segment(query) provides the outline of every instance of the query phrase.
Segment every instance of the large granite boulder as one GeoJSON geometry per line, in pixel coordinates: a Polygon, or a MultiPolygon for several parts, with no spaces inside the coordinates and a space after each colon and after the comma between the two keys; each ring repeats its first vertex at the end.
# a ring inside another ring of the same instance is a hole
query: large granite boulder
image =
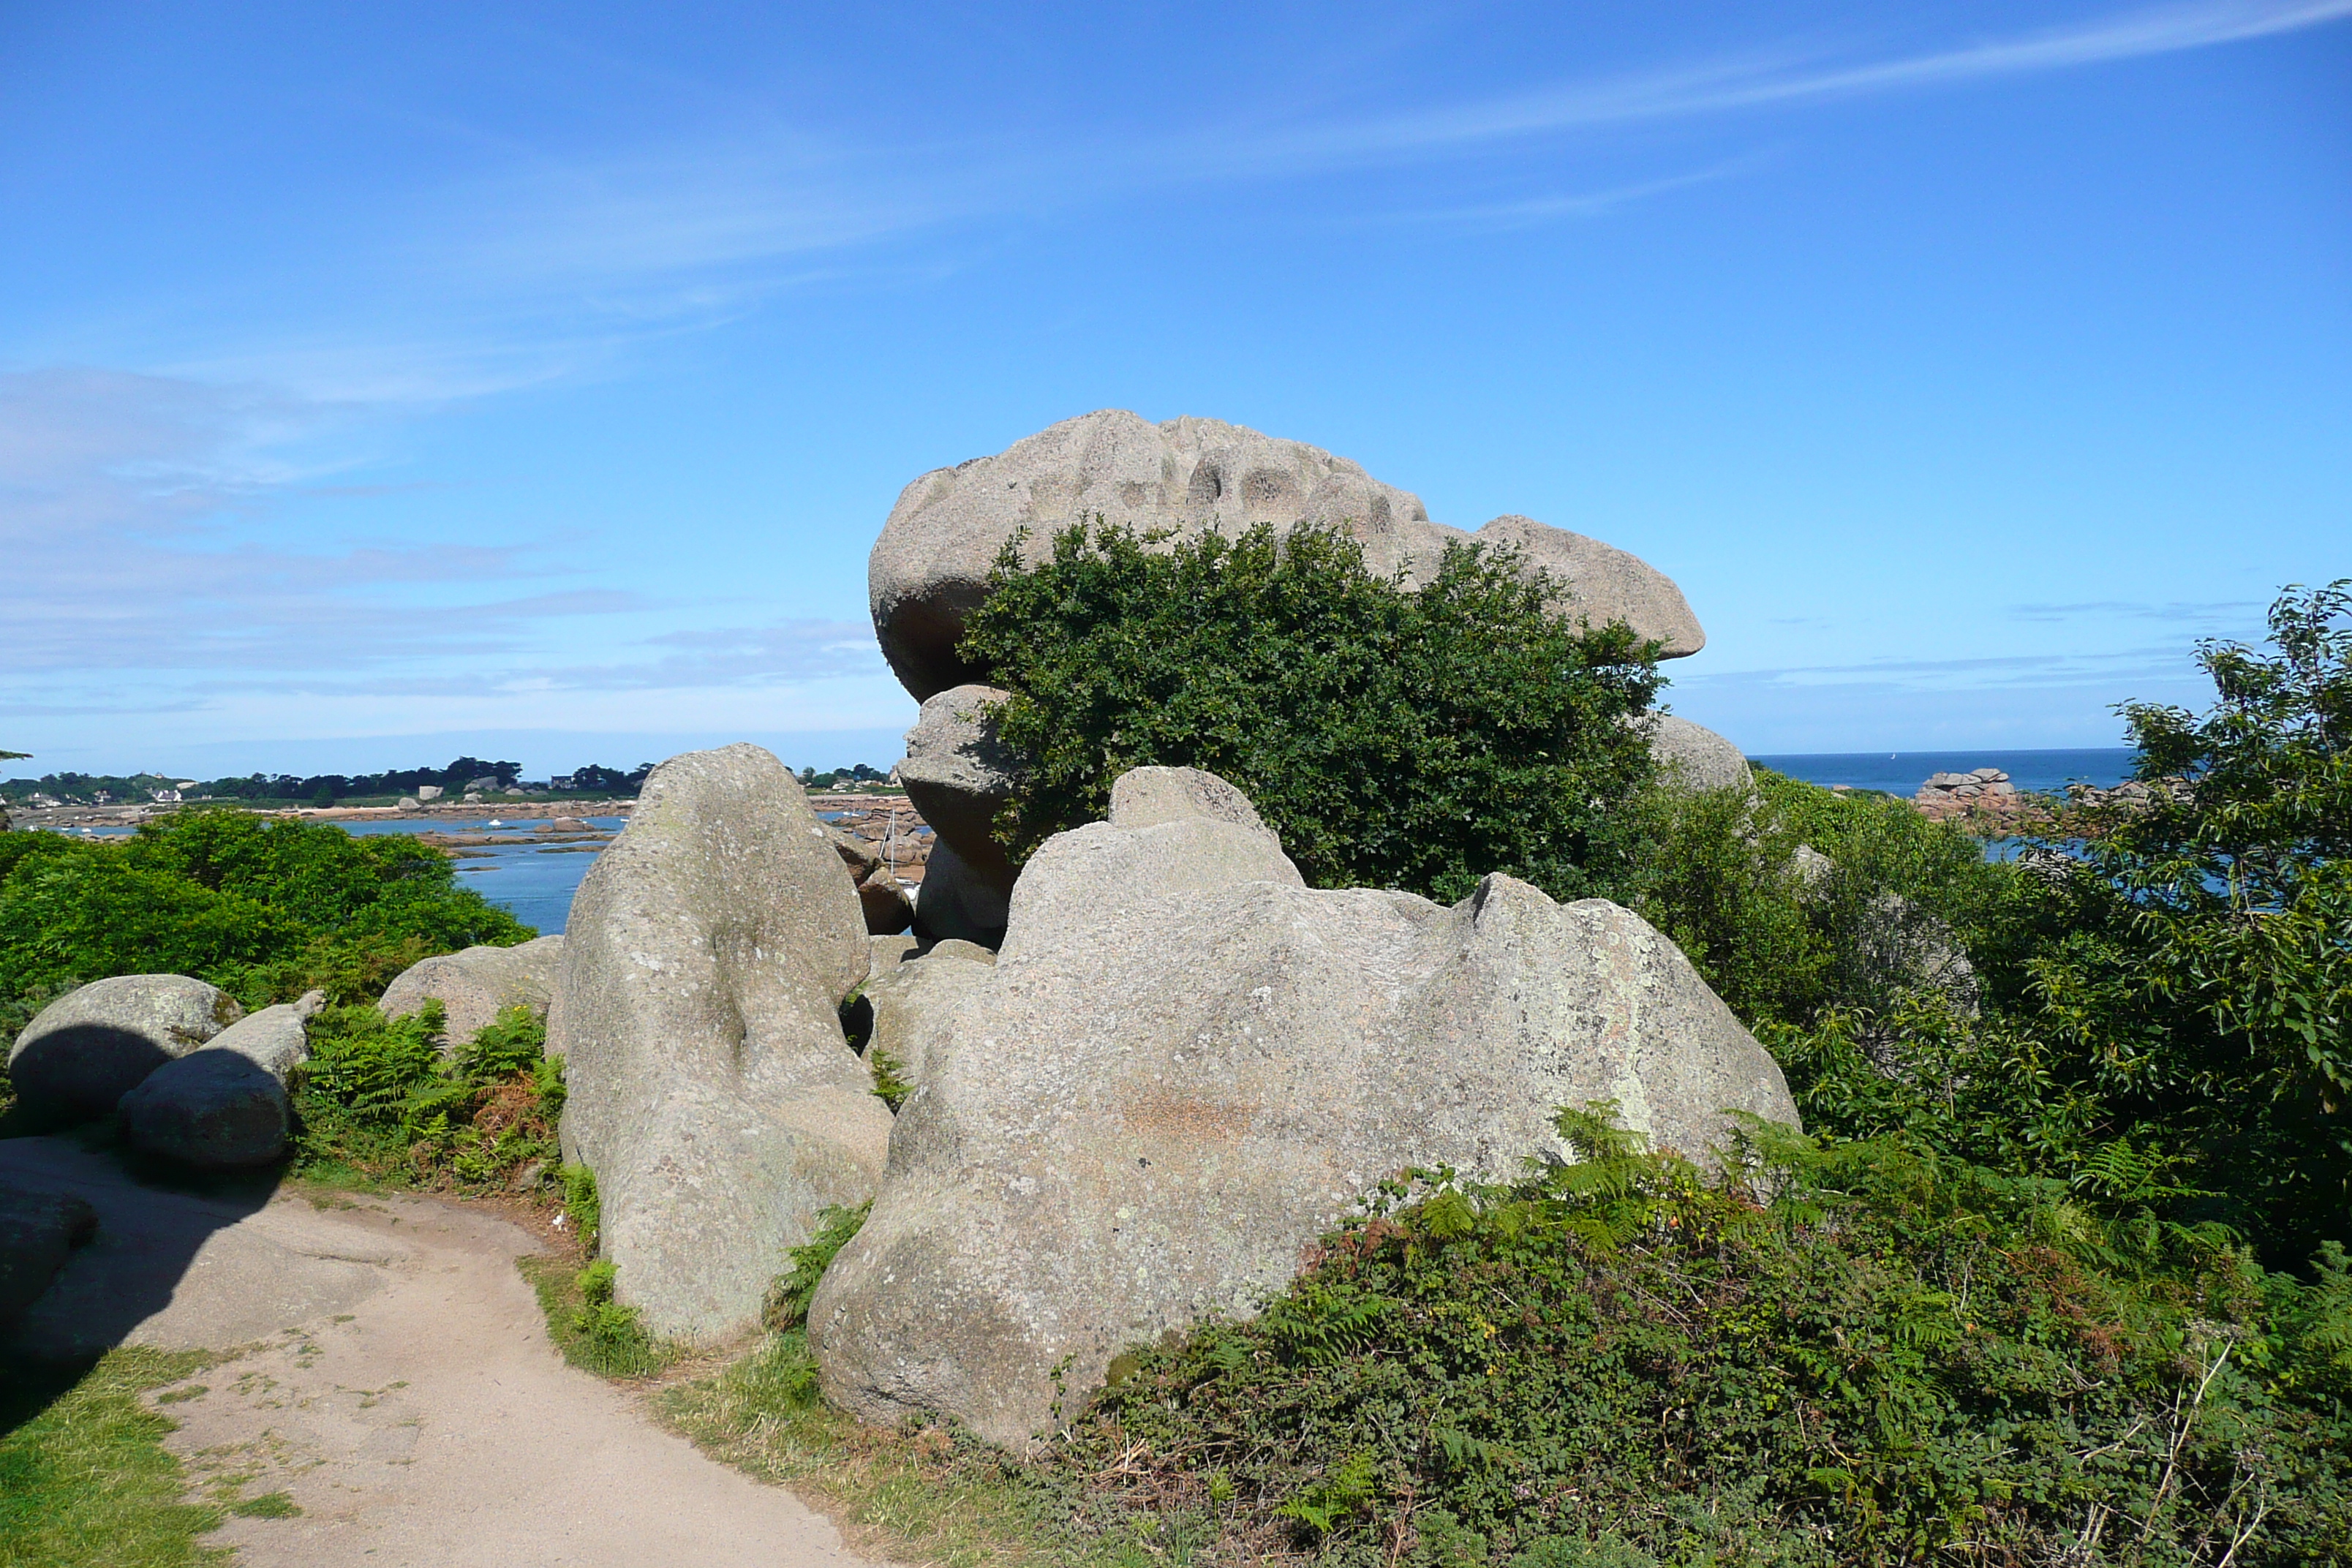
{"type": "Polygon", "coordinates": [[[232,1170],[268,1164],[284,1155],[292,1126],[288,1076],[310,1055],[306,1025],[324,1001],[323,992],[312,991],[295,1003],[267,1007],[238,1021],[195,1051],[163,1066],[122,1096],[119,1105],[125,1138],[138,1151],[201,1170],[232,1170]]]}
{"type": "Polygon", "coordinates": [[[836,850],[791,773],[765,749],[742,744],[674,757],[648,777],[629,826],[591,868],[571,908],[550,1046],[566,1058],[569,1091],[562,1126],[565,1153],[594,1170],[602,1198],[603,1252],[618,1265],[618,1294],[656,1333],[708,1341],[755,1325],[764,1291],[825,1206],[859,1204],[872,1194],[885,1161],[891,1118],[842,1033],[837,1006],[868,973],[869,947],[857,896],[836,850]]]}
{"type": "Polygon", "coordinates": [[[16,1037],[7,1067],[18,1099],[30,1115],[51,1121],[84,1120],[111,1112],[123,1095],[160,1067],[197,1048],[244,1016],[242,1008],[229,994],[201,980],[173,974],[112,976],[80,987],[48,1005],[16,1037]]]}
{"type": "Polygon", "coordinates": [[[443,1050],[453,1053],[509,1008],[522,1005],[543,1016],[550,1006],[563,951],[562,935],[542,937],[510,947],[479,945],[419,961],[394,980],[383,994],[378,1006],[387,1019],[415,1014],[428,999],[438,999],[446,1008],[443,1050]]]}
{"type": "Polygon", "coordinates": [[[1649,725],[1648,744],[1663,778],[1689,790],[1753,789],[1753,773],[1742,752],[1727,738],[1698,724],[1672,714],[1646,714],[1634,721],[1649,725]]]}
{"type": "Polygon", "coordinates": [[[1040,558],[1056,530],[1093,518],[1188,537],[1213,526],[1233,532],[1264,521],[1286,531],[1305,522],[1347,527],[1363,544],[1368,566],[1383,574],[1402,570],[1412,584],[1427,580],[1451,540],[1514,545],[1569,591],[1558,607],[1599,625],[1621,618],[1675,657],[1695,653],[1705,642],[1698,622],[1672,582],[1639,559],[1604,543],[1513,515],[1496,519],[1475,534],[1433,522],[1417,497],[1371,479],[1360,465],[1318,448],[1215,420],[1184,417],[1155,425],[1123,410],[1103,410],[1053,426],[999,454],[923,474],[903,490],[869,559],[869,604],[882,649],[903,684],[919,700],[984,677],[954,652],[966,616],[983,598],[987,575],[1003,545],[1026,528],[1030,560],[1040,558]]]}
{"type": "Polygon", "coordinates": [[[963,941],[948,940],[919,952],[901,956],[886,964],[877,963],[866,984],[857,1005],[857,1021],[866,1036],[865,1054],[869,1063],[887,1056],[900,1080],[919,1085],[929,1075],[931,1048],[950,1034],[953,1022],[973,988],[984,983],[996,960],[990,950],[963,941]]]}
{"type": "Polygon", "coordinates": [[[1218,1312],[1247,1313],[1292,1278],[1302,1252],[1374,1184],[1405,1166],[1438,1164],[1505,1176],[1530,1157],[1573,1158],[1552,1125],[1556,1108],[1611,1099],[1629,1125],[1696,1156],[1724,1140],[1727,1108],[1793,1124],[1797,1116],[1779,1069],[1669,942],[1628,910],[1598,900],[1561,907],[1529,885],[1495,875],[1453,909],[1398,891],[1309,889],[1244,798],[1222,780],[1189,770],[1142,769],[1117,781],[1110,820],[1055,837],[1024,867],[998,962],[955,976],[955,1003],[909,1029],[905,1045],[918,1088],[901,1109],[873,1214],[820,1285],[808,1321],[826,1394],[870,1420],[940,1410],[999,1441],[1018,1442],[1048,1420],[1058,1371],[1069,1401],[1083,1401],[1118,1349],[1218,1312]]]}

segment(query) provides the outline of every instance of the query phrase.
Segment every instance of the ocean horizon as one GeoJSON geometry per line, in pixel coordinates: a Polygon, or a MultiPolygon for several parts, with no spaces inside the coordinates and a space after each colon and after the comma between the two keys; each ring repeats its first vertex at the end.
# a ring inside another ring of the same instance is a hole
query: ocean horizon
{"type": "Polygon", "coordinates": [[[2129,777],[2137,753],[2134,748],[2008,749],[1991,748],[1908,752],[1752,755],[1750,763],[1817,785],[1878,790],[1908,797],[1935,772],[1967,773],[1987,765],[2006,771],[2019,791],[2056,794],[2074,781],[2108,788],[2129,777]]]}

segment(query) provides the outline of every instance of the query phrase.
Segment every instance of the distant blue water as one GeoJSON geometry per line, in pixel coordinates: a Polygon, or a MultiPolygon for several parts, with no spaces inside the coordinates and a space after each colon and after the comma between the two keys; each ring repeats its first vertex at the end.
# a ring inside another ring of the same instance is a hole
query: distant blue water
{"type": "Polygon", "coordinates": [[[1823,786],[1839,784],[1884,791],[1906,797],[1914,795],[1928,776],[1938,772],[1966,773],[1986,765],[2006,771],[2019,791],[2061,793],[2068,782],[2084,782],[2106,788],[2129,777],[2136,753],[2130,747],[2084,749],[1796,754],[1752,757],[1749,761],[1791,777],[1823,786]]]}
{"type": "MultiPolygon", "coordinates": [[[[482,833],[510,841],[481,846],[475,852],[483,857],[460,859],[454,863],[460,884],[473,889],[545,936],[564,932],[572,900],[598,854],[577,846],[546,846],[530,829],[548,816],[509,817],[344,820],[336,825],[357,836],[431,831],[482,833]]],[[[627,823],[622,816],[596,816],[584,819],[596,827],[616,832],[627,823]]]]}

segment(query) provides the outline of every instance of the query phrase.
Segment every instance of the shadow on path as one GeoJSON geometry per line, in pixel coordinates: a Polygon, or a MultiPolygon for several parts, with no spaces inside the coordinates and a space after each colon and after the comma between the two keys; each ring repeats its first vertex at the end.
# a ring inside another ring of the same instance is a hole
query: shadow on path
{"type": "Polygon", "coordinates": [[[0,1331],[0,1436],[37,1415],[118,1344],[145,1343],[169,1349],[230,1344],[274,1331],[289,1308],[318,1293],[284,1278],[272,1241],[226,1234],[267,1207],[281,1179],[278,1169],[195,1178],[127,1158],[93,1128],[77,1132],[0,1139],[0,1194],[71,1194],[96,1210],[97,1226],[22,1316],[0,1331]]]}

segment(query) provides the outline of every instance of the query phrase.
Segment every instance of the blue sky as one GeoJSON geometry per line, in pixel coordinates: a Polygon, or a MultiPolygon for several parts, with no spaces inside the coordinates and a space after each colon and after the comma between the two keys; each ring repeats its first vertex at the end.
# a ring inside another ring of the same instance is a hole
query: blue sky
{"type": "Polygon", "coordinates": [[[1094,407],[1218,416],[1344,453],[1460,526],[1517,511],[1633,549],[1681,583],[1712,641],[1671,669],[1673,705],[1757,752],[2112,744],[2117,700],[2199,700],[2187,656],[2200,636],[2254,637],[2279,585],[2352,574],[2352,0],[1933,5],[1864,5],[847,7],[110,5],[0,6],[0,739],[47,767],[201,772],[375,767],[487,748],[541,769],[751,737],[815,765],[890,758],[913,707],[884,672],[865,620],[864,557],[905,482],[1094,407]]]}

